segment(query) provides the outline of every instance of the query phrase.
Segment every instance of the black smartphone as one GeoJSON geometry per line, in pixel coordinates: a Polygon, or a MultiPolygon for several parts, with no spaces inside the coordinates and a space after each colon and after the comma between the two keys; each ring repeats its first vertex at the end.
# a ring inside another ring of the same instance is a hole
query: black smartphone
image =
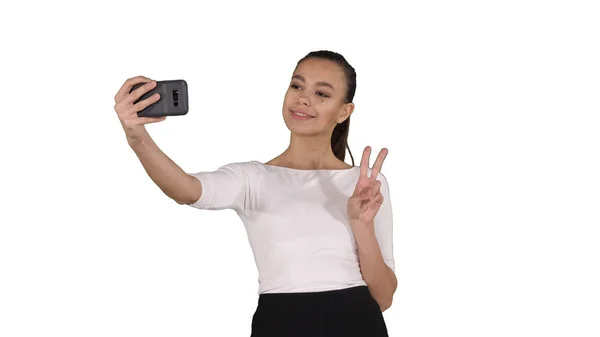
{"type": "MultiPolygon", "coordinates": [[[[184,80],[166,80],[164,81],[156,81],[157,85],[151,90],[134,102],[134,104],[151,96],[156,93],[160,94],[159,100],[138,112],[138,117],[153,117],[170,116],[187,115],[189,107],[187,82],[184,80]]],[[[130,93],[145,84],[146,83],[140,83],[133,86],[130,93]]]]}

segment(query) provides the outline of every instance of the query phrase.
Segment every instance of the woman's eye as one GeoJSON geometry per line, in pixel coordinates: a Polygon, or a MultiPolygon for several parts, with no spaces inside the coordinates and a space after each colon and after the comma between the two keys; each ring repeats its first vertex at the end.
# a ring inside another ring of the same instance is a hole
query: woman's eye
{"type": "Polygon", "coordinates": [[[327,98],[330,97],[326,94],[321,92],[317,92],[317,96],[318,95],[322,97],[327,98]]]}
{"type": "Polygon", "coordinates": [[[291,88],[296,89],[298,89],[298,85],[294,84],[293,85],[292,83],[291,88]]]}

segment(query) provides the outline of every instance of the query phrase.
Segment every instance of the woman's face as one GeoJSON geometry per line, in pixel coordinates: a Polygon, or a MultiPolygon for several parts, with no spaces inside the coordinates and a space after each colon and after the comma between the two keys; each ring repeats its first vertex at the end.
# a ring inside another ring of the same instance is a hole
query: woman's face
{"type": "Polygon", "coordinates": [[[314,58],[310,58],[303,61],[298,65],[292,77],[290,85],[285,95],[283,107],[283,115],[286,125],[292,132],[306,135],[331,133],[335,125],[344,121],[351,113],[354,107],[352,103],[346,104],[344,100],[346,93],[346,81],[342,68],[332,61],[314,58]]]}

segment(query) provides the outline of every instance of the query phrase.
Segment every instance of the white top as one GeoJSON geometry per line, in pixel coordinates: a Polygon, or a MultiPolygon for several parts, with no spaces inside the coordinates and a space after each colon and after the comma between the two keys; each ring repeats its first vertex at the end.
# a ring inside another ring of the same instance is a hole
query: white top
{"type": "MultiPolygon", "coordinates": [[[[189,206],[201,209],[214,210],[233,209],[239,216],[245,227],[258,271],[259,293],[308,292],[334,290],[366,284],[360,271],[356,243],[348,223],[347,210],[348,199],[352,194],[360,174],[360,167],[334,170],[302,170],[269,165],[254,161],[227,164],[211,172],[189,173],[202,183],[201,198],[189,206]]],[[[375,218],[375,232],[385,263],[394,271],[392,216],[388,183],[383,174],[379,173],[378,180],[382,181],[381,190],[384,200],[375,218]]]]}

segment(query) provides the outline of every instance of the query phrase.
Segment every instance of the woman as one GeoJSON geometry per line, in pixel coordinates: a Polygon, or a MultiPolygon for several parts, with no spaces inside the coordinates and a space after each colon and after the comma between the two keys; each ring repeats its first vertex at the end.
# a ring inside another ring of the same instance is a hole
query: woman
{"type": "Polygon", "coordinates": [[[388,336],[382,312],[390,307],[397,284],[394,269],[392,230],[392,214],[387,181],[380,171],[388,149],[380,151],[373,168],[369,168],[370,147],[365,147],[359,168],[344,162],[356,83],[356,73],[342,55],[327,51],[311,52],[298,62],[283,102],[283,118],[291,133],[289,147],[280,155],[265,163],[254,161],[231,163],[210,172],[187,173],[174,163],[157,147],[144,128],[144,124],[162,121],[166,118],[139,118],[136,113],[158,100],[158,94],[134,104],[137,99],[154,87],[155,83],[144,76],[127,80],[115,97],[115,107],[123,126],[129,143],[149,175],[165,194],[180,204],[208,210],[234,209],[244,223],[259,272],[258,304],[252,320],[252,337],[271,336],[388,336]],[[130,93],[132,86],[143,81],[147,84],[130,93]]]}

